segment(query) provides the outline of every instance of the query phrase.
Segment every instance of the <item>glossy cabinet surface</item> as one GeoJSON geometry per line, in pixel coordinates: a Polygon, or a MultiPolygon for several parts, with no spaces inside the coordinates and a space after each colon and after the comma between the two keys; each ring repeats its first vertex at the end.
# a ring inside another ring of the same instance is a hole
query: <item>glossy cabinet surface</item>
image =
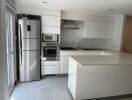
{"type": "Polygon", "coordinates": [[[55,74],[59,74],[59,61],[42,61],[41,64],[41,75],[46,75],[55,74]]]}

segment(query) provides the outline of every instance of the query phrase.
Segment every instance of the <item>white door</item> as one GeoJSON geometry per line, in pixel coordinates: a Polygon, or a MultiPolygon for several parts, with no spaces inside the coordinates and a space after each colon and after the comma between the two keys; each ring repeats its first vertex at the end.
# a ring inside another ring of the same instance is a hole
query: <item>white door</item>
{"type": "Polygon", "coordinates": [[[15,41],[14,43],[15,39],[15,16],[11,11],[7,9],[6,14],[6,30],[7,44],[7,62],[8,66],[7,64],[8,74],[8,89],[11,90],[13,88],[15,80],[15,41]]]}

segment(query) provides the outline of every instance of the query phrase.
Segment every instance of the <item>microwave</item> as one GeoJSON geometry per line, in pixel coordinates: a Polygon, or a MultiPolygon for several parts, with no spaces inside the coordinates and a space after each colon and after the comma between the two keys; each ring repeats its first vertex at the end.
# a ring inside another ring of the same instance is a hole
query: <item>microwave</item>
{"type": "Polygon", "coordinates": [[[42,34],[42,42],[59,42],[59,34],[42,34]]]}

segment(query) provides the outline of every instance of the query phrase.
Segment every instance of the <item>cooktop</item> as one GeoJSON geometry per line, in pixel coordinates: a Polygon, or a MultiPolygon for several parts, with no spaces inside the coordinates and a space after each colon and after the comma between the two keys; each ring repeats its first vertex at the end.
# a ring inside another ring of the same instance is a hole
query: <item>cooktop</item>
{"type": "Polygon", "coordinates": [[[77,50],[77,48],[69,47],[62,47],[59,49],[64,50],[77,50]]]}
{"type": "Polygon", "coordinates": [[[68,47],[60,47],[61,50],[102,50],[104,49],[94,48],[80,48],[68,47]]]}

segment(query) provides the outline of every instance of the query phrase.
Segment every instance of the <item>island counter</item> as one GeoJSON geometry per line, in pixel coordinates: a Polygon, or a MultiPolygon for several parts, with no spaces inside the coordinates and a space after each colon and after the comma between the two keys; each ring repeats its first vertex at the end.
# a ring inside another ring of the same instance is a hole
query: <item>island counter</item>
{"type": "Polygon", "coordinates": [[[69,66],[68,83],[68,87],[72,96],[74,100],[89,99],[106,97],[113,96],[129,94],[132,94],[132,77],[131,79],[132,73],[132,55],[128,54],[120,53],[121,54],[113,55],[97,55],[79,56],[71,56],[69,59],[69,66]]]}

